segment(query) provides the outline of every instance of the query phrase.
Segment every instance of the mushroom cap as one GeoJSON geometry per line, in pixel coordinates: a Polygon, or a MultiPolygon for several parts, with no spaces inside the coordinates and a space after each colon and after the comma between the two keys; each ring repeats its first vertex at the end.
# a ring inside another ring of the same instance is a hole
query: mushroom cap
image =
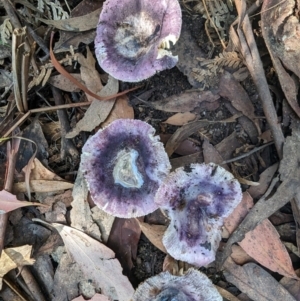
{"type": "Polygon", "coordinates": [[[115,216],[125,218],[142,216],[152,212],[158,208],[154,201],[155,194],[162,181],[167,175],[171,167],[169,161],[168,157],[158,136],[154,136],[155,132],[154,128],[145,122],[139,120],[119,119],[113,122],[105,128],[100,130],[87,141],[82,150],[81,161],[80,167],[87,182],[90,193],[93,200],[96,205],[108,213],[115,216]]]}
{"type": "Polygon", "coordinates": [[[192,164],[187,167],[177,169],[168,176],[158,190],[155,197],[155,201],[159,207],[166,210],[170,218],[170,224],[163,237],[163,243],[170,255],[176,259],[184,261],[197,266],[205,266],[215,260],[215,256],[221,237],[221,229],[224,220],[234,209],[238,205],[242,198],[242,192],[239,182],[234,178],[232,174],[214,163],[208,164],[192,164]]]}
{"type": "Polygon", "coordinates": [[[133,301],[163,301],[167,300],[182,301],[222,301],[223,299],[207,276],[204,274],[194,269],[189,269],[183,276],[175,276],[167,272],[163,272],[155,276],[148,279],[139,286],[133,296],[133,301]]]}
{"type": "Polygon", "coordinates": [[[178,0],[155,0],[155,2],[147,0],[106,0],[104,4],[101,12],[95,40],[95,50],[96,56],[101,67],[108,73],[117,79],[129,82],[137,82],[150,77],[157,72],[175,67],[179,57],[173,55],[166,49],[170,47],[171,41],[174,45],[180,36],[181,28],[181,9],[178,0]]]}

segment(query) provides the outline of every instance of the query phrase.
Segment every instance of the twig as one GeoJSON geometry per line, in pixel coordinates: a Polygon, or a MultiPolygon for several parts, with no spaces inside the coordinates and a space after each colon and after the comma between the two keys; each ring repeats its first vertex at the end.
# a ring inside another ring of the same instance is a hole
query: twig
{"type": "Polygon", "coordinates": [[[9,281],[7,279],[3,278],[3,281],[11,290],[13,292],[20,298],[20,300],[24,301],[28,301],[28,299],[27,299],[21,294],[20,289],[20,288],[16,286],[18,285],[13,284],[9,281]]]}
{"type": "MultiPolygon", "coordinates": [[[[67,152],[72,158],[72,162],[77,162],[79,157],[79,153],[72,140],[70,139],[66,139],[65,137],[66,133],[70,131],[71,129],[68,119],[68,117],[65,110],[57,110],[57,113],[61,127],[61,155],[61,159],[65,159],[67,152]]],[[[55,87],[52,86],[51,88],[55,102],[56,105],[62,105],[64,101],[61,93],[59,89],[55,87]]]]}
{"type": "Polygon", "coordinates": [[[263,67],[254,37],[252,27],[248,15],[244,12],[245,5],[244,0],[238,0],[234,3],[236,3],[237,9],[239,13],[239,22],[237,32],[239,39],[240,43],[241,51],[245,60],[247,67],[252,77],[256,87],[261,100],[264,113],[271,130],[274,140],[275,145],[279,158],[281,159],[283,155],[284,136],[281,129],[280,124],[278,121],[272,98],[269,90],[263,67]]]}
{"type": "MultiPolygon", "coordinates": [[[[17,154],[19,146],[19,139],[12,139],[14,140],[8,142],[7,145],[7,165],[5,181],[4,190],[11,192],[13,188],[14,178],[15,167],[17,158],[17,154]]],[[[5,235],[8,219],[8,213],[4,213],[6,214],[0,214],[0,257],[4,247],[5,235]]]]}
{"type": "Polygon", "coordinates": [[[219,164],[222,165],[234,162],[244,158],[251,155],[252,154],[261,150],[270,145],[274,144],[273,140],[272,142],[267,143],[259,147],[256,147],[250,151],[246,153],[241,155],[228,160],[224,161],[221,163],[219,164]]]}
{"type": "Polygon", "coordinates": [[[44,297],[38,284],[30,271],[28,267],[24,266],[20,268],[19,269],[19,270],[23,279],[30,291],[35,300],[36,301],[46,301],[45,297],[44,297]]]}
{"type": "Polygon", "coordinates": [[[32,37],[42,50],[45,52],[45,56],[40,59],[43,62],[47,59],[49,58],[50,54],[49,50],[43,39],[38,35],[36,33],[29,25],[26,21],[26,24],[28,31],[32,37]]]}

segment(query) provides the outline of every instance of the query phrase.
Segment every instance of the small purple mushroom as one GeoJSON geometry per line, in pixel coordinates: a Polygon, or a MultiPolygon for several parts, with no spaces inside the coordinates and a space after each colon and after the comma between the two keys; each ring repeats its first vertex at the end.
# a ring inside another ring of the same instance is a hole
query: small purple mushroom
{"type": "Polygon", "coordinates": [[[138,287],[133,297],[132,301],[204,301],[223,301],[222,297],[206,275],[194,269],[189,269],[183,276],[176,276],[172,275],[168,272],[164,272],[148,279],[138,287]]]}
{"type": "Polygon", "coordinates": [[[178,0],[156,0],[152,1],[146,0],[105,0],[97,28],[97,34],[95,40],[96,56],[101,67],[108,73],[117,79],[129,82],[137,82],[149,78],[157,72],[175,67],[179,57],[173,55],[169,50],[171,43],[175,44],[180,35],[181,27],[181,9],[178,0]]]}
{"type": "Polygon", "coordinates": [[[233,175],[220,166],[211,163],[209,164],[192,164],[188,167],[184,168],[178,168],[168,176],[160,187],[156,194],[155,201],[159,207],[166,210],[170,218],[170,224],[165,233],[163,239],[163,243],[170,255],[176,259],[184,261],[197,266],[205,266],[215,260],[215,256],[221,237],[221,229],[224,220],[234,209],[238,205],[242,198],[242,193],[240,185],[233,175]]]}
{"type": "Polygon", "coordinates": [[[171,167],[169,161],[168,157],[158,136],[154,136],[155,132],[154,128],[145,122],[138,120],[120,119],[113,122],[104,129],[99,131],[87,141],[82,150],[81,163],[80,167],[86,180],[93,200],[96,205],[108,213],[115,216],[125,218],[142,216],[152,212],[158,208],[154,201],[155,194],[162,181],[168,174],[171,167]]]}

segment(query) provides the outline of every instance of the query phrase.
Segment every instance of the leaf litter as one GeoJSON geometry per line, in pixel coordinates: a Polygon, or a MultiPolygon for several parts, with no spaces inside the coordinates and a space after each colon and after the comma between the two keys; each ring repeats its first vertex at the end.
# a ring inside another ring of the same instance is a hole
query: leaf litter
{"type": "Polygon", "coordinates": [[[182,1],[183,23],[181,36],[173,51],[180,58],[177,67],[162,72],[143,82],[137,90],[116,99],[100,101],[81,91],[74,83],[55,71],[49,59],[49,26],[60,31],[55,37],[55,55],[68,72],[95,95],[108,96],[137,86],[116,80],[102,71],[95,60],[93,40],[103,2],[89,0],[45,3],[41,0],[19,1],[16,11],[10,1],[1,6],[4,45],[0,45],[0,67],[1,81],[8,83],[0,87],[1,109],[4,113],[0,123],[1,137],[7,137],[16,129],[22,132],[16,134],[32,140],[37,144],[37,156],[33,160],[34,148],[32,144],[22,141],[18,154],[15,146],[7,150],[9,143],[1,139],[0,158],[5,170],[1,171],[3,180],[0,204],[0,262],[11,263],[9,268],[1,272],[4,282],[0,295],[3,300],[12,300],[14,292],[10,288],[16,281],[10,274],[27,261],[36,277],[35,289],[29,282],[30,274],[20,273],[29,290],[20,289],[19,294],[27,299],[30,290],[34,300],[42,300],[35,292],[36,287],[46,287],[44,300],[129,300],[134,291],[133,287],[164,270],[176,274],[185,272],[189,267],[169,257],[162,243],[162,237],[168,225],[168,219],[156,213],[146,216],[143,221],[117,219],[100,210],[92,201],[82,174],[65,141],[66,136],[79,154],[83,145],[91,134],[117,119],[138,119],[151,123],[163,141],[173,169],[193,163],[214,162],[231,171],[242,184],[244,195],[241,205],[226,219],[216,262],[202,269],[212,280],[223,298],[235,300],[299,300],[299,271],[293,269],[299,265],[300,217],[298,152],[299,146],[299,107],[297,100],[299,71],[296,62],[298,62],[297,18],[294,14],[295,1],[264,1],[262,6],[239,0],[235,1],[236,10],[221,1],[215,0],[205,8],[200,1],[182,1]],[[28,93],[28,112],[18,112],[14,105],[19,99],[14,97],[11,76],[6,70],[12,69],[4,49],[14,51],[10,43],[11,35],[7,30],[8,19],[13,29],[27,25],[28,42],[34,41],[39,46],[32,56],[29,72],[24,72],[22,86],[32,80],[28,93]],[[63,239],[54,231],[32,222],[33,217],[55,224],[60,230],[63,239]],[[21,264],[3,257],[9,249],[16,250],[20,247],[21,264]],[[65,109],[65,117],[58,116],[58,109],[65,109]],[[283,227],[294,229],[284,236],[283,227]],[[58,95],[62,99],[61,108],[57,102],[58,95]],[[57,95],[50,85],[57,87],[57,95]],[[278,18],[277,9],[283,11],[278,18]]]}
{"type": "Polygon", "coordinates": [[[78,264],[82,272],[88,277],[92,279],[105,295],[114,300],[126,301],[130,299],[133,293],[133,289],[128,279],[122,273],[122,268],[119,262],[115,257],[114,252],[99,242],[80,231],[70,227],[53,223],[52,226],[55,227],[60,234],[65,244],[68,253],[78,264]],[[114,270],[114,274],[110,272],[114,270]]]}

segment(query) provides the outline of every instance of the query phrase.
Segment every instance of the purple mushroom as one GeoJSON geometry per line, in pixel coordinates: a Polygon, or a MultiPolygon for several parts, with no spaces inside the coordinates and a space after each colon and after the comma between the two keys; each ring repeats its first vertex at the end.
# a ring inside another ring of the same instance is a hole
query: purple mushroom
{"type": "Polygon", "coordinates": [[[178,60],[178,56],[173,56],[169,49],[171,44],[175,44],[180,35],[181,27],[181,11],[178,0],[156,0],[152,1],[146,0],[105,0],[97,28],[97,34],[95,40],[96,56],[101,67],[108,73],[117,79],[129,82],[137,82],[149,78],[157,72],[174,67],[178,60]]]}
{"type": "Polygon", "coordinates": [[[168,157],[158,136],[154,136],[155,132],[154,128],[145,122],[138,120],[120,119],[113,122],[104,129],[99,131],[87,141],[82,150],[81,163],[80,167],[87,182],[91,196],[95,204],[108,213],[115,216],[125,218],[142,216],[152,212],[159,207],[153,202],[155,194],[162,181],[168,174],[171,167],[169,161],[168,157]]]}
{"type": "Polygon", "coordinates": [[[166,210],[170,218],[170,224],[165,233],[163,239],[163,244],[170,255],[176,259],[184,261],[197,266],[205,266],[215,260],[215,256],[221,237],[221,229],[224,220],[234,209],[238,205],[242,198],[242,193],[240,185],[233,175],[220,166],[211,163],[209,164],[192,164],[188,167],[177,169],[168,176],[157,192],[155,200],[158,206],[166,210]]]}
{"type": "Polygon", "coordinates": [[[148,279],[138,287],[133,297],[133,301],[187,301],[223,301],[222,297],[206,275],[194,269],[189,269],[183,276],[176,276],[172,275],[168,272],[164,272],[148,279]]]}

